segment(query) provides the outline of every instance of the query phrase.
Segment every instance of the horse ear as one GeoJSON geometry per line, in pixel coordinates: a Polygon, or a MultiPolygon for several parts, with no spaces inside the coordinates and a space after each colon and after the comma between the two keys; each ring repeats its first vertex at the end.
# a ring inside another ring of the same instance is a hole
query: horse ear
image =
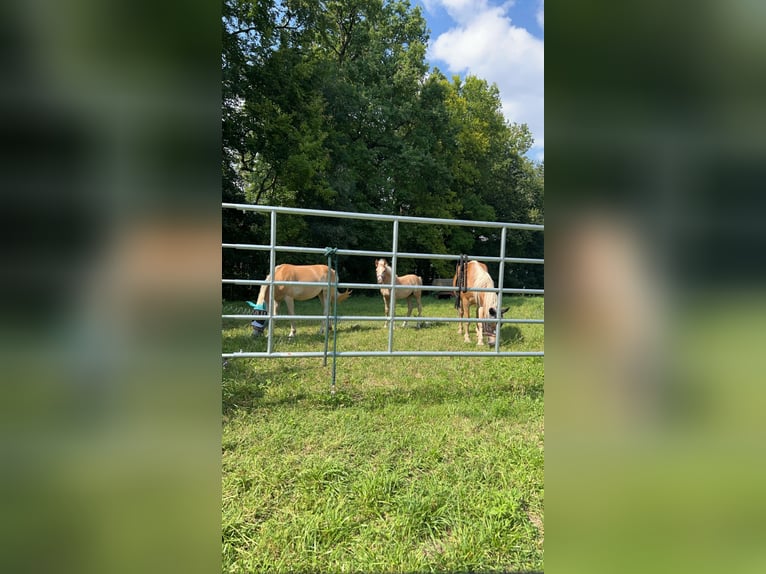
{"type": "Polygon", "coordinates": [[[501,310],[501,317],[504,314],[508,311],[510,307],[506,307],[501,310]]]}

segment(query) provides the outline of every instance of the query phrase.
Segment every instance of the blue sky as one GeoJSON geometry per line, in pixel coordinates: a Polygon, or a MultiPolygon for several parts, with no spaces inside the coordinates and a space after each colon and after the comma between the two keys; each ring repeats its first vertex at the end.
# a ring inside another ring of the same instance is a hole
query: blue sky
{"type": "Polygon", "coordinates": [[[544,5],[542,0],[411,0],[413,5],[420,5],[431,33],[427,56],[430,65],[439,68],[446,76],[472,74],[498,86],[505,116],[509,121],[528,124],[535,140],[535,145],[528,155],[534,159],[544,159],[544,5]]]}

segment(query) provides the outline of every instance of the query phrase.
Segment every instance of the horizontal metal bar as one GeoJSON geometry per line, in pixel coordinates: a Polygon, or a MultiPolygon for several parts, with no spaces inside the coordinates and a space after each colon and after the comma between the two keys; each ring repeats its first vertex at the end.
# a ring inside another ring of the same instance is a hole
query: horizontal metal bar
{"type": "MultiPolygon", "coordinates": [[[[318,286],[327,286],[326,282],[279,281],[263,280],[229,279],[222,279],[222,284],[251,285],[291,285],[318,286]]],[[[450,285],[446,286],[430,285],[415,286],[403,285],[395,285],[396,290],[406,289],[426,291],[453,291],[457,288],[450,285]]],[[[355,283],[337,283],[338,289],[391,289],[390,284],[381,285],[377,284],[355,283]]],[[[545,290],[539,289],[503,288],[502,293],[534,294],[543,295],[545,290]]],[[[465,290],[469,292],[500,292],[495,288],[479,288],[473,287],[465,290]]]]}
{"type": "MultiPolygon", "coordinates": [[[[544,225],[414,217],[379,214],[369,214],[284,207],[223,203],[223,208],[270,213],[272,230],[270,245],[223,243],[224,248],[270,252],[273,267],[276,252],[324,255],[325,249],[316,247],[276,246],[275,222],[277,213],[347,219],[357,219],[394,222],[394,238],[393,251],[356,250],[338,249],[337,255],[391,258],[394,265],[398,259],[428,259],[458,261],[461,256],[452,254],[397,253],[397,230],[399,223],[428,224],[482,228],[501,229],[504,238],[507,229],[544,231],[544,225]]],[[[388,351],[304,352],[273,352],[271,344],[273,333],[271,328],[266,352],[251,352],[223,353],[222,358],[289,357],[353,357],[440,356],[525,357],[544,357],[544,351],[529,351],[519,352],[501,351],[498,346],[493,350],[477,351],[392,351],[390,342],[388,351]]],[[[472,322],[496,324],[545,324],[543,319],[432,317],[393,316],[394,308],[391,316],[338,316],[339,321],[366,321],[377,322],[393,320],[429,323],[468,323],[472,322]]],[[[410,289],[435,292],[452,292],[455,288],[450,285],[432,285],[412,286],[389,284],[346,283],[337,285],[339,289],[410,289]]],[[[279,322],[306,320],[321,323],[328,318],[324,315],[259,315],[247,314],[224,314],[221,319],[264,320],[269,319],[279,322]]],[[[505,257],[501,248],[501,257],[483,256],[477,257],[468,255],[471,259],[491,263],[501,262],[501,271],[505,263],[526,264],[544,264],[544,259],[505,257]]],[[[298,282],[254,280],[222,279],[222,283],[245,285],[310,285],[326,287],[326,282],[298,282]]],[[[482,288],[468,290],[476,292],[495,292],[501,294],[545,294],[543,289],[482,288]]],[[[498,287],[502,287],[502,278],[498,287]]]]}
{"type": "MultiPolygon", "coordinates": [[[[451,260],[458,261],[461,255],[425,253],[411,253],[405,252],[397,254],[397,259],[422,259],[451,260]]],[[[337,254],[343,256],[359,256],[385,258],[392,258],[392,252],[360,250],[338,249],[337,254]]],[[[275,252],[296,253],[305,253],[324,254],[325,250],[321,248],[317,248],[293,246],[275,246],[275,252]]],[[[261,244],[242,244],[222,243],[222,247],[231,249],[265,251],[270,251],[272,246],[261,244]]],[[[544,259],[507,257],[503,260],[507,263],[532,264],[544,264],[544,259]]],[[[485,262],[499,262],[501,257],[487,256],[469,256],[470,259],[485,262]]]]}
{"type": "MultiPolygon", "coordinates": [[[[371,214],[365,213],[363,218],[367,220],[392,222],[397,221],[407,223],[449,225],[488,228],[503,228],[540,231],[544,230],[544,225],[503,222],[490,222],[469,220],[430,218],[407,216],[400,216],[380,214],[371,214]]],[[[246,204],[222,203],[222,208],[236,209],[242,211],[271,212],[298,215],[355,219],[359,218],[360,213],[338,211],[270,206],[246,204]]]]}
{"type": "MultiPolygon", "coordinates": [[[[327,281],[322,282],[300,281],[273,281],[264,279],[260,280],[232,279],[222,279],[222,283],[227,283],[245,285],[292,285],[315,286],[327,286],[327,281]]],[[[372,289],[388,288],[391,285],[382,286],[378,284],[366,283],[339,283],[334,285],[341,289],[349,289],[356,288],[361,289],[365,288],[372,289]]],[[[397,288],[410,287],[398,285],[397,288]]],[[[454,289],[454,287],[449,287],[449,289],[454,289]]],[[[425,286],[430,288],[432,286],[425,286]]],[[[420,289],[421,287],[415,287],[420,289]]]]}
{"type": "MultiPolygon", "coordinates": [[[[391,256],[389,252],[382,251],[360,250],[338,249],[336,254],[344,256],[362,256],[383,258],[391,256]]],[[[275,252],[320,254],[324,255],[325,250],[321,248],[294,246],[275,246],[275,252]]],[[[242,244],[222,243],[222,247],[243,250],[269,251],[272,246],[261,244],[242,244]]]]}
{"type": "MultiPolygon", "coordinates": [[[[358,351],[335,352],[335,357],[401,357],[418,356],[445,357],[449,356],[470,357],[543,357],[544,351],[514,352],[474,351],[358,351]]],[[[325,357],[325,352],[318,352],[254,352],[222,353],[222,358],[254,358],[258,357],[279,358],[294,358],[325,357]]],[[[330,357],[334,353],[328,352],[326,356],[330,357]]]]}
{"type": "MultiPolygon", "coordinates": [[[[311,321],[321,321],[326,319],[325,315],[275,315],[231,314],[224,314],[220,318],[235,320],[255,320],[256,318],[260,321],[272,319],[282,320],[311,321]]],[[[484,319],[449,317],[421,317],[397,315],[396,320],[405,320],[425,322],[470,322],[497,323],[496,319],[488,318],[484,319]]],[[[338,321],[373,321],[389,321],[389,316],[337,316],[338,321]]],[[[501,324],[512,323],[544,324],[544,319],[527,319],[501,318],[501,324]]]]}

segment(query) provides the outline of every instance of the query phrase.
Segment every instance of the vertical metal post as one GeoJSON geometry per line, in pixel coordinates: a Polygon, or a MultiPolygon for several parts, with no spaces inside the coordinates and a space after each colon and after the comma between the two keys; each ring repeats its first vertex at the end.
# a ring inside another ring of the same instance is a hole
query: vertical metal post
{"type": "Polygon", "coordinates": [[[338,267],[337,248],[325,247],[325,254],[327,257],[328,279],[328,287],[325,300],[326,304],[325,323],[324,357],[323,366],[327,366],[327,358],[329,342],[329,328],[330,296],[333,292],[333,356],[332,371],[331,394],[335,395],[337,353],[337,308],[338,286],[338,273],[333,271],[338,267]]]}
{"type": "Polygon", "coordinates": [[[329,342],[329,324],[330,302],[330,296],[332,289],[332,257],[330,248],[329,247],[324,250],[327,257],[327,266],[328,270],[327,277],[327,291],[324,300],[325,309],[324,330],[324,349],[323,366],[327,366],[327,357],[329,342]]]}
{"type": "Polygon", "coordinates": [[[273,353],[273,336],[275,325],[274,300],[274,287],[276,260],[277,215],[276,211],[270,210],[270,269],[269,274],[270,282],[269,289],[268,314],[271,318],[269,324],[267,344],[267,353],[273,353]]]}
{"type": "Polygon", "coordinates": [[[388,344],[388,352],[393,352],[394,321],[396,306],[395,287],[396,289],[396,264],[398,248],[398,242],[399,222],[398,218],[393,221],[392,255],[391,264],[392,272],[391,283],[389,292],[390,298],[389,321],[388,344]]]}
{"type": "MultiPolygon", "coordinates": [[[[337,352],[337,334],[338,330],[337,325],[337,319],[338,315],[337,311],[338,285],[338,271],[334,275],[335,279],[334,284],[333,319],[334,324],[333,327],[333,354],[332,373],[331,394],[335,396],[336,388],[336,374],[337,352]]],[[[335,263],[334,268],[338,267],[337,253],[335,256],[335,263]]]]}
{"type": "Polygon", "coordinates": [[[498,300],[495,335],[495,351],[499,353],[501,329],[501,315],[503,291],[504,279],[504,271],[506,247],[507,229],[506,227],[502,227],[501,234],[500,256],[498,286],[498,300]]]}

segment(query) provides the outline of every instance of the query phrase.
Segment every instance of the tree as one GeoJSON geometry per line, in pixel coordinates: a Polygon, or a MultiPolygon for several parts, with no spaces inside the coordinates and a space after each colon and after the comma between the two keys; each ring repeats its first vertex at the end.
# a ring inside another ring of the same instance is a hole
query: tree
{"type": "MultiPolygon", "coordinates": [[[[404,1],[364,0],[225,0],[222,22],[223,45],[222,62],[222,168],[224,201],[229,201],[446,218],[519,220],[542,219],[542,169],[525,157],[533,142],[526,125],[510,124],[503,119],[498,88],[477,77],[447,79],[438,69],[429,70],[424,58],[428,34],[420,9],[404,1]]],[[[298,245],[377,249],[391,239],[390,226],[347,220],[280,218],[278,241],[298,245]]],[[[402,250],[443,253],[497,254],[499,238],[484,230],[436,226],[414,229],[402,225],[399,245],[402,250]]],[[[266,226],[261,215],[224,212],[224,241],[266,243],[266,226]]],[[[225,276],[263,276],[267,258],[260,252],[224,253],[225,276]]],[[[452,275],[451,264],[421,260],[411,269],[427,277],[452,275]]],[[[343,274],[351,280],[369,281],[368,261],[348,260],[343,274]]],[[[541,247],[521,233],[508,238],[512,252],[524,253],[541,247]]],[[[279,260],[301,263],[310,258],[287,254],[279,260]]]]}

